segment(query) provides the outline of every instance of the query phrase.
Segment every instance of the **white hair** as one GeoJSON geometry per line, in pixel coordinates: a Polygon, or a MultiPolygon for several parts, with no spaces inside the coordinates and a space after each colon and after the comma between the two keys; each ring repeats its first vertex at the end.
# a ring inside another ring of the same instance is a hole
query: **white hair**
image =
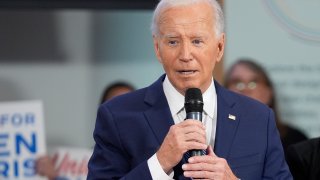
{"type": "Polygon", "coordinates": [[[220,5],[219,4],[216,0],[160,0],[154,12],[151,27],[151,31],[154,36],[158,36],[160,32],[159,33],[159,28],[158,26],[161,13],[168,9],[173,7],[184,6],[202,2],[205,2],[211,5],[214,16],[215,23],[214,24],[215,32],[217,36],[222,35],[220,34],[224,32],[224,19],[223,12],[220,5]]]}

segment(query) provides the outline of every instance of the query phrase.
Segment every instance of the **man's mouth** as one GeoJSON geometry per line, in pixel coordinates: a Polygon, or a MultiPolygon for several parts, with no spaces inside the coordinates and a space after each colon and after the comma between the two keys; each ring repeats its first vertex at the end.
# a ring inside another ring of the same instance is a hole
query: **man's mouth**
{"type": "Polygon", "coordinates": [[[186,75],[191,75],[197,72],[196,70],[182,70],[177,72],[181,73],[179,74],[186,75]]]}

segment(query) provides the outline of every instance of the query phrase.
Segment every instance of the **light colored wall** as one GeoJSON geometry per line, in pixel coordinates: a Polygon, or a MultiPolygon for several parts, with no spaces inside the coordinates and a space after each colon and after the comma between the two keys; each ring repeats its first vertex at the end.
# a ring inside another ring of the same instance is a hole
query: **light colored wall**
{"type": "Polygon", "coordinates": [[[39,99],[43,101],[44,106],[46,137],[49,148],[56,146],[68,146],[89,147],[93,145],[92,133],[97,109],[101,94],[106,85],[117,80],[124,80],[130,82],[137,88],[147,86],[163,73],[161,66],[153,55],[152,40],[149,25],[151,17],[151,11],[107,11],[63,10],[59,11],[24,11],[4,11],[0,12],[0,27],[9,29],[0,29],[0,38],[5,40],[0,43],[1,47],[11,46],[11,52],[0,51],[0,101],[25,100],[39,99]]]}
{"type": "Polygon", "coordinates": [[[320,98],[319,87],[320,89],[320,56],[319,52],[320,44],[320,27],[318,22],[320,1],[301,1],[249,0],[247,1],[225,1],[227,26],[227,43],[225,60],[226,69],[237,59],[243,57],[247,57],[255,59],[266,68],[275,84],[280,107],[280,112],[284,121],[304,131],[310,137],[314,137],[320,135],[320,98]]]}

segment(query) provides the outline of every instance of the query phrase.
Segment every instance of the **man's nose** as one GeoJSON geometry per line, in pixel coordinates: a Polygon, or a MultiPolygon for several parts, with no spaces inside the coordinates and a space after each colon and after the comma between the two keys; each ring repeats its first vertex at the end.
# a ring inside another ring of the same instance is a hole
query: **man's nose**
{"type": "Polygon", "coordinates": [[[190,44],[186,42],[184,42],[181,47],[180,52],[180,60],[188,62],[186,61],[188,61],[192,60],[193,56],[192,58],[192,50],[190,44]]]}

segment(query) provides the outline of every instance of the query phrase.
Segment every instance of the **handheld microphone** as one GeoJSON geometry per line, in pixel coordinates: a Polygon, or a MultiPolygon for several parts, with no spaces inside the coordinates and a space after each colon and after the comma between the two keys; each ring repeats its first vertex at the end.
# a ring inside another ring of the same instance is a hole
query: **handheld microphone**
{"type": "MultiPolygon", "coordinates": [[[[186,112],[186,119],[192,119],[202,121],[203,103],[202,93],[201,93],[200,89],[196,88],[188,88],[185,94],[185,104],[184,104],[186,112]]],[[[199,156],[203,155],[203,151],[201,150],[190,150],[189,152],[191,156],[199,156]]]]}

